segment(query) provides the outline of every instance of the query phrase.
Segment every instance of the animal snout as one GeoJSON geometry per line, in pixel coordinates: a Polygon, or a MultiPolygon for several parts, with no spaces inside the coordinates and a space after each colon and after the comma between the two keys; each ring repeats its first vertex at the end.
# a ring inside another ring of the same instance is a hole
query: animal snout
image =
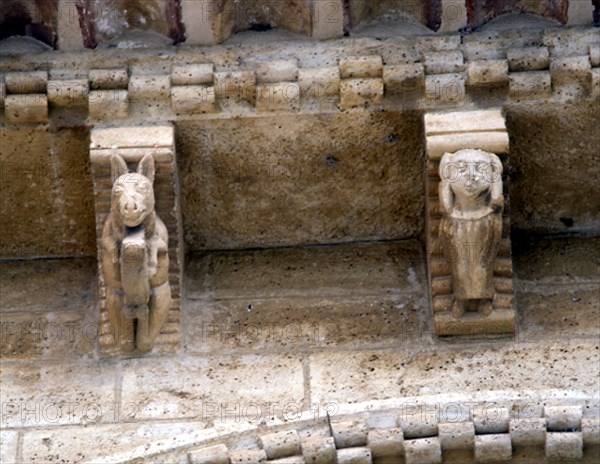
{"type": "Polygon", "coordinates": [[[135,199],[135,198],[131,197],[125,201],[123,205],[123,209],[124,213],[132,214],[133,213],[142,213],[145,211],[145,207],[141,204],[135,199]]]}

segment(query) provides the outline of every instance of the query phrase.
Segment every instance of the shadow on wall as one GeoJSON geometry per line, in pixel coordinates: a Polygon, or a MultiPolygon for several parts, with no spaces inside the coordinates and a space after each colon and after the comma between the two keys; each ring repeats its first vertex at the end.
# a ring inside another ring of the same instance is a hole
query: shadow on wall
{"type": "Polygon", "coordinates": [[[24,36],[36,39],[52,47],[55,46],[57,39],[57,0],[4,0],[0,6],[0,40],[15,36],[24,36]]]}

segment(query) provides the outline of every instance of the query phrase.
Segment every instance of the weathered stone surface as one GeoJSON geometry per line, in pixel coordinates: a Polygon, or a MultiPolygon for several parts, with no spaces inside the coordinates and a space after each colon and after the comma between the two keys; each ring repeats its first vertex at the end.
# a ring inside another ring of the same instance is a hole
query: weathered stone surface
{"type": "Polygon", "coordinates": [[[85,79],[73,79],[71,80],[52,80],[48,81],[47,89],[48,101],[50,105],[53,105],[67,107],[81,105],[87,105],[89,89],[89,81],[85,79]]]}
{"type": "Polygon", "coordinates": [[[115,119],[124,119],[128,117],[129,111],[129,95],[127,90],[118,90],[94,90],[89,92],[88,97],[89,116],[91,120],[98,121],[112,121],[115,119]]]}
{"type": "Polygon", "coordinates": [[[401,428],[388,428],[384,429],[375,429],[368,432],[367,444],[371,451],[374,457],[379,458],[379,457],[398,456],[402,455],[404,451],[404,443],[403,432],[401,428]]]}
{"type": "Polygon", "coordinates": [[[333,437],[312,437],[307,439],[302,440],[302,449],[305,460],[316,464],[334,464],[336,461],[336,450],[333,437]]]}
{"type": "Polygon", "coordinates": [[[259,84],[256,88],[256,107],[257,111],[293,111],[299,109],[300,95],[300,88],[298,83],[294,82],[279,82],[270,84],[259,84]]]}
{"type": "Polygon", "coordinates": [[[418,341],[421,327],[426,324],[422,311],[425,276],[423,266],[414,266],[420,259],[420,245],[416,242],[400,242],[393,244],[363,245],[353,244],[331,247],[313,247],[295,250],[247,251],[211,254],[200,257],[192,256],[187,270],[189,307],[188,348],[191,352],[217,353],[225,349],[269,348],[283,351],[296,346],[320,347],[352,344],[357,342],[385,344],[410,343],[414,336],[418,341]]]}
{"type": "MultiPolygon", "coordinates": [[[[312,399],[319,402],[338,401],[342,398],[349,402],[358,402],[390,398],[395,394],[403,397],[422,394],[444,394],[449,391],[471,392],[515,388],[526,383],[530,389],[537,390],[549,388],[568,389],[572,383],[569,379],[575,377],[581,379],[578,388],[585,391],[592,391],[596,388],[594,380],[589,378],[582,383],[579,366],[597,360],[599,355],[593,354],[594,359],[588,359],[589,351],[585,342],[564,344],[560,343],[540,342],[521,346],[517,353],[510,348],[467,350],[459,354],[438,352],[416,357],[407,348],[404,355],[399,357],[397,351],[364,351],[360,353],[346,353],[341,351],[313,354],[310,358],[312,399]],[[492,379],[478,366],[495,365],[497,374],[492,379]],[[531,378],[530,371],[544,368],[545,378],[531,378]],[[516,353],[522,367],[518,370],[510,369],[514,362],[513,357],[516,353]],[[417,372],[428,374],[423,378],[417,372]],[[469,372],[468,378],[464,376],[463,372],[469,372]]],[[[427,344],[423,334],[420,339],[421,350],[427,344]]],[[[414,407],[413,414],[419,415],[425,409],[414,407]]]]}
{"type": "Polygon", "coordinates": [[[216,112],[215,91],[214,86],[202,85],[187,85],[185,86],[175,86],[171,88],[171,104],[173,111],[177,114],[198,114],[216,112]]]}
{"type": "Polygon", "coordinates": [[[466,95],[465,84],[465,76],[461,74],[434,74],[425,77],[425,91],[426,101],[430,104],[457,104],[463,101],[466,95]]]}
{"type": "Polygon", "coordinates": [[[204,64],[194,64],[173,66],[171,72],[171,82],[174,86],[187,85],[213,84],[214,65],[211,63],[206,63],[204,64]]]}
{"type": "Polygon", "coordinates": [[[465,68],[463,52],[456,50],[458,51],[453,51],[433,52],[425,53],[423,57],[424,61],[425,71],[426,74],[449,74],[462,72],[465,68]]]}
{"type": "Polygon", "coordinates": [[[367,78],[377,78],[382,76],[383,64],[381,56],[374,55],[372,56],[359,56],[347,57],[340,59],[339,65],[340,75],[342,79],[367,78]]]}
{"type": "Polygon", "coordinates": [[[343,448],[360,447],[367,444],[367,427],[364,421],[358,420],[339,422],[331,424],[332,433],[337,449],[343,448]]]}
{"type": "Polygon", "coordinates": [[[510,421],[510,436],[513,446],[522,447],[543,445],[545,442],[547,430],[547,421],[543,418],[528,418],[526,419],[514,419],[510,421]]]}
{"type": "Polygon", "coordinates": [[[2,430],[0,433],[0,461],[4,463],[16,463],[18,458],[17,459],[18,439],[18,432],[12,431],[2,430]]]}
{"type": "Polygon", "coordinates": [[[440,443],[438,437],[434,437],[430,438],[424,438],[412,440],[405,440],[405,459],[407,464],[442,464],[442,453],[440,443]]]}
{"type": "Polygon", "coordinates": [[[127,89],[128,79],[128,74],[127,69],[121,68],[115,69],[91,69],[89,72],[89,81],[91,90],[102,90],[123,89],[127,89]]]}
{"type": "Polygon", "coordinates": [[[512,72],[538,71],[548,69],[550,64],[550,58],[548,48],[544,47],[526,47],[528,48],[511,49],[506,52],[510,70],[512,72]]]}
{"type": "Polygon", "coordinates": [[[546,457],[553,460],[572,460],[581,459],[583,455],[583,441],[581,432],[563,433],[555,432],[553,433],[548,433],[546,437],[545,449],[546,457]]]}
{"type": "Polygon", "coordinates": [[[506,434],[491,434],[489,435],[477,435],[475,438],[475,459],[477,463],[500,462],[510,461],[512,457],[512,449],[510,435],[506,434]]]}
{"type": "Polygon", "coordinates": [[[96,247],[94,235],[94,215],[92,185],[87,156],[89,131],[84,128],[63,128],[50,131],[46,128],[2,127],[0,131],[0,157],[2,181],[0,185],[0,220],[6,233],[0,234],[0,256],[4,259],[20,259],[49,257],[92,256],[96,247]],[[15,198],[19,199],[19,208],[14,207],[15,198]]]}
{"type": "Polygon", "coordinates": [[[527,72],[511,73],[509,76],[509,93],[511,98],[516,101],[548,97],[551,95],[551,76],[549,72],[543,71],[536,71],[534,72],[527,72]]]}
{"type": "Polygon", "coordinates": [[[300,87],[301,97],[306,97],[320,99],[320,98],[336,96],[339,94],[340,84],[340,73],[338,67],[327,67],[323,68],[300,68],[298,71],[298,82],[300,87]]]}
{"type": "Polygon", "coordinates": [[[291,420],[302,410],[304,393],[302,375],[302,366],[298,357],[291,355],[248,355],[235,359],[225,356],[181,359],[166,358],[126,360],[123,364],[123,383],[122,402],[138,404],[136,419],[143,420],[194,418],[206,423],[217,421],[232,424],[249,422],[257,425],[261,422],[275,417],[284,420],[291,420]],[[245,387],[240,389],[242,383],[245,387]]]}
{"type": "Polygon", "coordinates": [[[467,66],[467,76],[469,85],[502,84],[507,83],[509,78],[508,73],[509,69],[507,60],[479,60],[477,61],[470,61],[467,66]]]}
{"type": "Polygon", "coordinates": [[[512,134],[511,145],[511,164],[513,171],[511,182],[511,221],[515,229],[541,233],[572,231],[595,231],[600,224],[597,216],[600,209],[600,185],[589,180],[600,177],[600,163],[594,161],[598,138],[596,131],[589,131],[597,117],[596,104],[583,102],[578,104],[552,104],[523,106],[509,105],[506,110],[508,132],[512,134]],[[577,144],[565,143],[566,140],[577,140],[577,144]],[[543,171],[543,182],[538,176],[543,171]],[[527,134],[540,134],[534,138],[527,134]]]}
{"type": "Polygon", "coordinates": [[[43,94],[22,94],[20,95],[7,95],[4,100],[4,105],[5,115],[7,122],[15,124],[32,123],[43,123],[48,121],[48,102],[47,95],[43,94]]]}
{"type": "Polygon", "coordinates": [[[249,120],[178,123],[176,132],[182,182],[184,226],[189,249],[224,249],[343,241],[350,237],[354,240],[407,238],[416,236],[422,227],[421,135],[417,115],[401,116],[395,113],[356,114],[342,115],[300,116],[281,116],[249,120]],[[369,127],[368,136],[363,130],[369,127]]]}
{"type": "Polygon", "coordinates": [[[293,82],[297,80],[298,76],[298,65],[297,60],[273,60],[271,61],[265,61],[251,62],[247,63],[248,67],[254,70],[256,74],[256,79],[258,83],[268,83],[293,82]]]}
{"type": "Polygon", "coordinates": [[[340,83],[340,109],[363,108],[383,103],[384,87],[383,80],[379,78],[356,78],[354,79],[342,79],[340,83]]]}
{"type": "Polygon", "coordinates": [[[364,447],[354,447],[356,448],[337,449],[337,464],[371,464],[372,462],[371,449],[364,447]]]}
{"type": "Polygon", "coordinates": [[[219,445],[215,445],[211,447],[198,449],[189,453],[188,456],[189,464],[230,464],[229,452],[227,448],[223,443],[219,445]]]}
{"type": "Polygon", "coordinates": [[[4,77],[4,83],[8,94],[42,94],[46,92],[48,79],[48,75],[47,71],[27,71],[25,72],[21,72],[7,73],[4,77]]]}
{"type": "Polygon", "coordinates": [[[544,409],[544,416],[547,422],[547,429],[551,432],[564,432],[581,430],[582,411],[581,407],[575,406],[569,407],[547,406],[544,409]]]}
{"type": "Polygon", "coordinates": [[[438,424],[439,436],[442,450],[473,449],[475,437],[475,429],[472,422],[457,422],[455,423],[442,423],[438,424]]]}
{"type": "Polygon", "coordinates": [[[128,85],[128,91],[129,97],[131,102],[142,101],[156,101],[168,99],[171,95],[171,87],[169,75],[135,75],[135,74],[130,77],[128,85]]]}
{"type": "Polygon", "coordinates": [[[279,432],[261,436],[260,441],[262,447],[265,451],[269,460],[273,460],[279,458],[283,458],[296,455],[301,454],[300,439],[296,430],[292,430],[285,432],[279,432]]]}
{"type": "Polygon", "coordinates": [[[253,71],[227,71],[223,72],[216,72],[214,75],[214,80],[215,94],[218,99],[236,102],[236,103],[245,102],[252,104],[255,102],[256,94],[256,73],[253,71]]]}
{"type": "Polygon", "coordinates": [[[26,365],[3,362],[1,368],[1,379],[3,387],[1,392],[2,410],[2,425],[10,428],[33,427],[51,427],[59,425],[107,423],[113,419],[118,400],[115,396],[117,374],[114,365],[99,365],[92,361],[80,361],[67,364],[59,362],[37,362],[26,365]],[[70,379],[66,383],[63,379],[70,379]]]}

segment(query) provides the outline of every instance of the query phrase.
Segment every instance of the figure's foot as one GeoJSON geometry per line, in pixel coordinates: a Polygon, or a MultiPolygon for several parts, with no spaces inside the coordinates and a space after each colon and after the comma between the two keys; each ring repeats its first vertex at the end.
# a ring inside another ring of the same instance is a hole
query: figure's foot
{"type": "Polygon", "coordinates": [[[480,303],[480,307],[479,309],[482,314],[487,317],[491,315],[493,311],[493,306],[491,301],[487,300],[480,303]]]}
{"type": "Polygon", "coordinates": [[[461,317],[465,312],[464,302],[456,300],[453,302],[452,309],[452,315],[457,319],[461,317]]]}

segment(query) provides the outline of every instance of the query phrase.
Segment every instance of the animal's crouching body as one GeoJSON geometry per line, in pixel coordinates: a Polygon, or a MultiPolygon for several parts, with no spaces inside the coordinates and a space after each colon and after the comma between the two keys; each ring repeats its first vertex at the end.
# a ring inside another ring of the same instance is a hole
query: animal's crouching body
{"type": "Polygon", "coordinates": [[[104,282],[106,286],[106,304],[109,320],[115,333],[116,343],[125,351],[149,351],[166,320],[171,304],[171,291],[168,279],[169,266],[167,229],[154,210],[154,160],[152,155],[145,155],[139,163],[137,172],[129,174],[127,165],[121,156],[113,155],[111,159],[112,179],[111,210],[103,228],[101,254],[104,282]],[[129,319],[134,324],[126,324],[129,319]]]}

